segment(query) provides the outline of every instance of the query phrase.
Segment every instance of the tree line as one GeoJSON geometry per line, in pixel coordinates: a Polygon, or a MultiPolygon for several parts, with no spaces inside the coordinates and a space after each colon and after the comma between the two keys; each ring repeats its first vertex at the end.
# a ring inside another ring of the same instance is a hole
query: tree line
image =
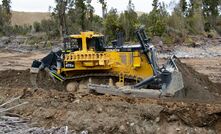
{"type": "MultiPolygon", "coordinates": [[[[102,15],[101,17],[95,14],[95,10],[90,0],[55,0],[56,4],[56,8],[52,8],[51,19],[47,20],[43,20],[40,22],[35,22],[33,25],[34,32],[45,32],[50,37],[61,37],[67,34],[79,33],[81,31],[87,31],[91,30],[104,33],[108,38],[108,40],[112,40],[116,38],[117,33],[123,33],[125,41],[134,41],[134,32],[140,25],[144,25],[149,36],[158,36],[163,37],[164,41],[171,43],[178,41],[180,39],[184,38],[188,35],[195,35],[208,33],[212,31],[219,33],[221,33],[221,0],[180,0],[178,4],[177,2],[174,9],[170,14],[167,10],[167,5],[163,2],[159,2],[159,0],[153,0],[152,3],[153,8],[151,12],[138,15],[134,8],[136,8],[133,3],[132,0],[128,0],[127,9],[123,12],[119,13],[116,8],[112,8],[107,12],[107,0],[96,0],[101,4],[102,10],[102,15]]],[[[0,6],[0,34],[7,34],[8,31],[19,32],[19,29],[24,29],[24,33],[30,29],[30,27],[11,26],[10,21],[11,13],[10,6],[11,0],[3,0],[0,6]]]]}
{"type": "Polygon", "coordinates": [[[12,26],[11,23],[11,19],[12,15],[11,10],[11,0],[2,0],[2,4],[0,4],[0,36],[5,36],[3,35],[9,36],[15,34],[26,34],[31,31],[32,27],[33,26],[28,25],[24,25],[22,26],[16,25],[12,26]]]}

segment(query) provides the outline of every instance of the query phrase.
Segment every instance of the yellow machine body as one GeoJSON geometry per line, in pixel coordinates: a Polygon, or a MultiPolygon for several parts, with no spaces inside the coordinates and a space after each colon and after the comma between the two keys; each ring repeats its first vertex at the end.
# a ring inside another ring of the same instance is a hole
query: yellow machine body
{"type": "Polygon", "coordinates": [[[175,58],[173,55],[161,69],[157,63],[156,52],[155,48],[149,41],[143,28],[136,31],[137,38],[141,44],[137,45],[123,45],[122,38],[112,41],[112,45],[108,46],[104,44],[104,36],[101,34],[96,34],[93,32],[81,32],[81,34],[68,36],[64,38],[64,49],[54,50],[40,61],[34,60],[32,64],[32,73],[38,72],[38,71],[43,69],[48,72],[50,77],[54,80],[56,79],[62,81],[66,86],[66,90],[71,92],[82,91],[93,91],[101,94],[118,95],[124,95],[134,97],[162,97],[174,96],[178,93],[184,96],[186,91],[182,91],[184,86],[182,75],[175,63],[175,58]]]}
{"type": "Polygon", "coordinates": [[[108,73],[117,74],[120,78],[121,76],[121,81],[124,81],[124,76],[125,76],[142,79],[147,78],[153,76],[153,70],[147,59],[144,54],[143,54],[138,50],[133,51],[121,52],[119,50],[115,49],[108,50],[102,51],[97,51],[92,47],[88,46],[87,41],[87,39],[101,38],[104,36],[100,34],[96,34],[93,32],[82,32],[81,34],[77,35],[71,35],[70,38],[73,39],[77,39],[81,40],[81,45],[82,45],[81,49],[65,54],[63,63],[64,67],[56,70],[58,74],[64,73],[66,77],[72,77],[76,75],[78,75],[96,72],[97,73],[108,73]],[[67,67],[65,66],[70,63],[71,63],[72,67],[67,67]]]}

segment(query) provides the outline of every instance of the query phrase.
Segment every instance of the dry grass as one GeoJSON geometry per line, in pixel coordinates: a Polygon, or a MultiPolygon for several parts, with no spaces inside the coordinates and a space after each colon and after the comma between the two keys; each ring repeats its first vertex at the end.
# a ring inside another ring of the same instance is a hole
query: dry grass
{"type": "MultiPolygon", "coordinates": [[[[26,24],[31,25],[36,21],[39,22],[44,19],[49,19],[50,17],[50,13],[46,12],[25,12],[13,11],[12,14],[12,20],[11,18],[12,25],[22,25],[26,24]]],[[[137,12],[138,16],[140,16],[145,12],[138,12],[140,11],[137,12]]]]}
{"type": "Polygon", "coordinates": [[[144,14],[145,12],[140,11],[136,11],[137,15],[140,16],[144,14]]]}
{"type": "Polygon", "coordinates": [[[50,18],[50,14],[46,12],[45,13],[37,12],[23,12],[13,11],[12,14],[12,20],[11,18],[12,25],[22,25],[26,24],[31,25],[36,21],[39,22],[44,19],[48,19],[50,18]]]}

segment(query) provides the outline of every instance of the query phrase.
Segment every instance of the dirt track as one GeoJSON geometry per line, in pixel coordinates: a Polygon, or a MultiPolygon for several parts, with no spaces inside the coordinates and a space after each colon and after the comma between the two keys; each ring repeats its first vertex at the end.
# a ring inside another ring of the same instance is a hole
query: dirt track
{"type": "Polygon", "coordinates": [[[45,56],[45,54],[48,52],[38,52],[40,51],[32,52],[20,52],[12,50],[0,49],[0,70],[7,70],[11,69],[16,70],[25,70],[29,68],[31,64],[34,59],[40,59],[45,56]]]}
{"type": "MultiPolygon", "coordinates": [[[[85,132],[94,133],[169,133],[173,134],[180,133],[221,133],[221,101],[214,97],[219,95],[221,89],[215,84],[211,83],[207,77],[192,70],[187,67],[183,71],[189,73],[185,77],[187,81],[191,79],[195,79],[188,86],[191,94],[190,98],[183,100],[178,100],[138,99],[123,97],[107,96],[101,96],[85,94],[75,94],[54,90],[56,84],[50,83],[44,83],[40,89],[33,90],[30,81],[29,67],[33,59],[37,59],[42,57],[47,53],[41,52],[33,52],[23,53],[5,50],[0,50],[0,66],[1,70],[0,75],[1,80],[0,83],[0,96],[2,100],[17,96],[22,95],[22,99],[19,101],[27,101],[30,103],[17,109],[10,111],[31,120],[33,126],[50,128],[53,127],[69,126],[70,129],[77,133],[85,132]],[[200,87],[203,90],[196,90],[200,87]],[[190,85],[194,83],[194,87],[190,85]],[[210,93],[213,95],[211,99],[210,93]]],[[[220,83],[221,57],[207,57],[203,58],[188,58],[182,59],[182,62],[186,63],[199,72],[208,75],[212,81],[220,83]]]]}

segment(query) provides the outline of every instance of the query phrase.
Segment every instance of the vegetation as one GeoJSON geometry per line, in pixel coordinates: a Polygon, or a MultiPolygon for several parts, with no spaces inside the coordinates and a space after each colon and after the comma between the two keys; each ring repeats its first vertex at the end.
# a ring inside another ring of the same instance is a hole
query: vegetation
{"type": "Polygon", "coordinates": [[[39,23],[40,22],[35,22],[32,27],[30,26],[11,26],[10,20],[11,16],[11,12],[10,8],[11,0],[2,0],[2,5],[0,5],[0,35],[21,34],[26,34],[32,31],[36,33],[41,32],[45,32],[48,38],[57,37],[63,37],[63,35],[68,34],[78,33],[81,31],[85,31],[92,30],[97,32],[101,32],[107,35],[109,41],[114,40],[116,37],[117,33],[123,33],[125,41],[134,41],[134,32],[139,25],[144,25],[150,37],[151,36],[158,36],[162,37],[165,42],[169,43],[173,43],[180,39],[184,38],[188,35],[195,35],[209,33],[212,31],[215,31],[221,34],[221,0],[188,0],[180,0],[178,4],[177,2],[174,9],[170,14],[167,10],[165,3],[161,2],[158,0],[153,0],[152,3],[153,8],[151,12],[142,14],[139,17],[134,8],[136,8],[132,2],[132,0],[128,0],[128,4],[127,9],[123,12],[119,14],[118,10],[113,8],[107,12],[107,4],[106,0],[96,0],[101,4],[102,10],[102,17],[94,14],[95,9],[91,3],[91,0],[55,0],[56,6],[52,11],[50,20],[43,20],[39,23]]]}
{"type": "Polygon", "coordinates": [[[0,5],[0,17],[1,15],[0,20],[0,34],[5,34],[9,31],[11,31],[10,27],[9,29],[11,14],[10,9],[10,5],[11,1],[9,0],[3,0],[2,3],[2,5],[0,5]]]}

